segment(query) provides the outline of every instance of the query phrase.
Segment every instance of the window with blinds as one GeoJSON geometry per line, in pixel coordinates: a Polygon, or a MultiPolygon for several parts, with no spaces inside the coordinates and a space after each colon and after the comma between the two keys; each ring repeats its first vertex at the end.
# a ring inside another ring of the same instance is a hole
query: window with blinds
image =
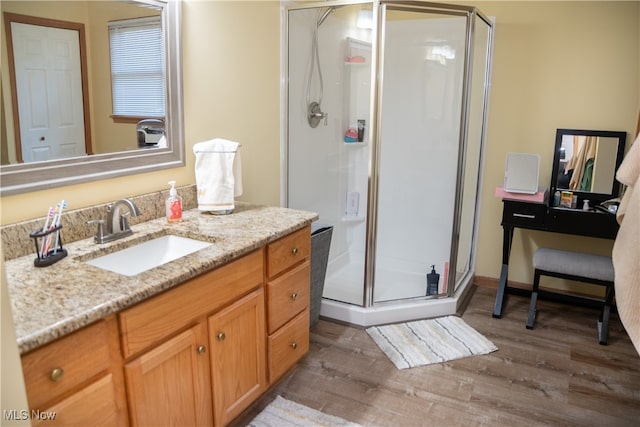
{"type": "Polygon", "coordinates": [[[113,116],[151,117],[165,117],[165,98],[166,94],[165,85],[164,41],[160,16],[108,22],[109,31],[113,116]]]}

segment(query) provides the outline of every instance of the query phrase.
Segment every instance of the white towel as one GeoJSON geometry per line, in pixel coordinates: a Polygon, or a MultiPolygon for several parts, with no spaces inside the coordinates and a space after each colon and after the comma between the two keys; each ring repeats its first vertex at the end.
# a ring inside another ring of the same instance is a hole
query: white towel
{"type": "Polygon", "coordinates": [[[615,274],[615,291],[617,310],[620,318],[636,350],[640,355],[640,252],[639,248],[640,234],[640,136],[638,136],[626,155],[616,174],[616,179],[627,187],[617,212],[617,217],[620,227],[614,244],[612,256],[615,274]]]}
{"type": "Polygon", "coordinates": [[[242,194],[241,163],[239,151],[240,144],[236,142],[219,138],[198,143],[193,146],[195,157],[195,172],[198,207],[201,211],[227,213],[234,210],[234,198],[242,194]]]}

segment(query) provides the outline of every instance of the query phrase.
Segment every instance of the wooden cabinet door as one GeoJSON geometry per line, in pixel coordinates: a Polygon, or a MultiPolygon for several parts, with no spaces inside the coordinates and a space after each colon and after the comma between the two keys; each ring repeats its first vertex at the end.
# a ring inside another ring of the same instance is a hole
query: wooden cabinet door
{"type": "Polygon", "coordinates": [[[49,425],[86,427],[90,425],[107,427],[117,425],[121,422],[116,403],[112,374],[108,374],[58,403],[38,413],[43,415],[32,418],[32,427],[49,425]]]}
{"type": "Polygon", "coordinates": [[[125,365],[125,376],[128,392],[130,419],[133,426],[185,425],[212,425],[211,388],[206,343],[206,328],[204,324],[198,324],[125,365]]]}
{"type": "Polygon", "coordinates": [[[214,411],[215,426],[219,427],[226,425],[266,390],[266,367],[264,293],[261,287],[209,318],[210,348],[211,346],[210,358],[213,387],[214,411]]]}

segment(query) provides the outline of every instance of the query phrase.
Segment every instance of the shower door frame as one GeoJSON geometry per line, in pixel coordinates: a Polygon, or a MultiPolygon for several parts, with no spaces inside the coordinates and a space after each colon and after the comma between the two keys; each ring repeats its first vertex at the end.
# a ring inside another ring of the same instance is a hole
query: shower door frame
{"type": "Polygon", "coordinates": [[[421,296],[396,300],[375,302],[374,297],[379,173],[380,165],[381,102],[384,79],[384,45],[384,15],[387,9],[460,16],[466,17],[465,58],[464,56],[460,126],[453,220],[448,276],[451,284],[447,288],[446,297],[453,297],[459,283],[463,283],[473,275],[476,255],[476,241],[479,222],[479,210],[488,117],[487,113],[493,50],[494,32],[494,22],[475,7],[416,0],[353,0],[328,1],[282,6],[282,63],[283,77],[281,81],[281,100],[283,123],[281,132],[282,174],[281,205],[288,206],[289,171],[288,156],[289,107],[288,78],[289,58],[288,47],[289,10],[326,8],[356,5],[372,5],[373,19],[371,56],[371,100],[369,122],[373,124],[369,130],[370,147],[369,152],[365,243],[363,308],[388,305],[396,305],[410,302],[433,299],[434,296],[421,296]],[[482,126],[475,206],[471,239],[470,268],[460,279],[456,280],[456,269],[461,216],[463,181],[468,133],[470,86],[470,78],[472,74],[475,28],[476,16],[489,26],[489,36],[487,42],[486,63],[483,93],[482,126]]]}

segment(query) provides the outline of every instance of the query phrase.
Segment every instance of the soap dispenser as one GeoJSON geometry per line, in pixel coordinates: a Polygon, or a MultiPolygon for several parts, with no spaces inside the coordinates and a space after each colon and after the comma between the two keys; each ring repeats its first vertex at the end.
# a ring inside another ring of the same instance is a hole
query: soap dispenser
{"type": "Polygon", "coordinates": [[[432,268],[431,272],[427,274],[427,295],[437,295],[438,293],[439,278],[440,276],[435,270],[435,264],[430,267],[432,268]]]}
{"type": "Polygon", "coordinates": [[[167,183],[171,186],[169,196],[166,200],[166,216],[169,223],[181,221],[182,217],[182,201],[181,197],[177,193],[175,187],[176,181],[170,181],[167,183]]]}

